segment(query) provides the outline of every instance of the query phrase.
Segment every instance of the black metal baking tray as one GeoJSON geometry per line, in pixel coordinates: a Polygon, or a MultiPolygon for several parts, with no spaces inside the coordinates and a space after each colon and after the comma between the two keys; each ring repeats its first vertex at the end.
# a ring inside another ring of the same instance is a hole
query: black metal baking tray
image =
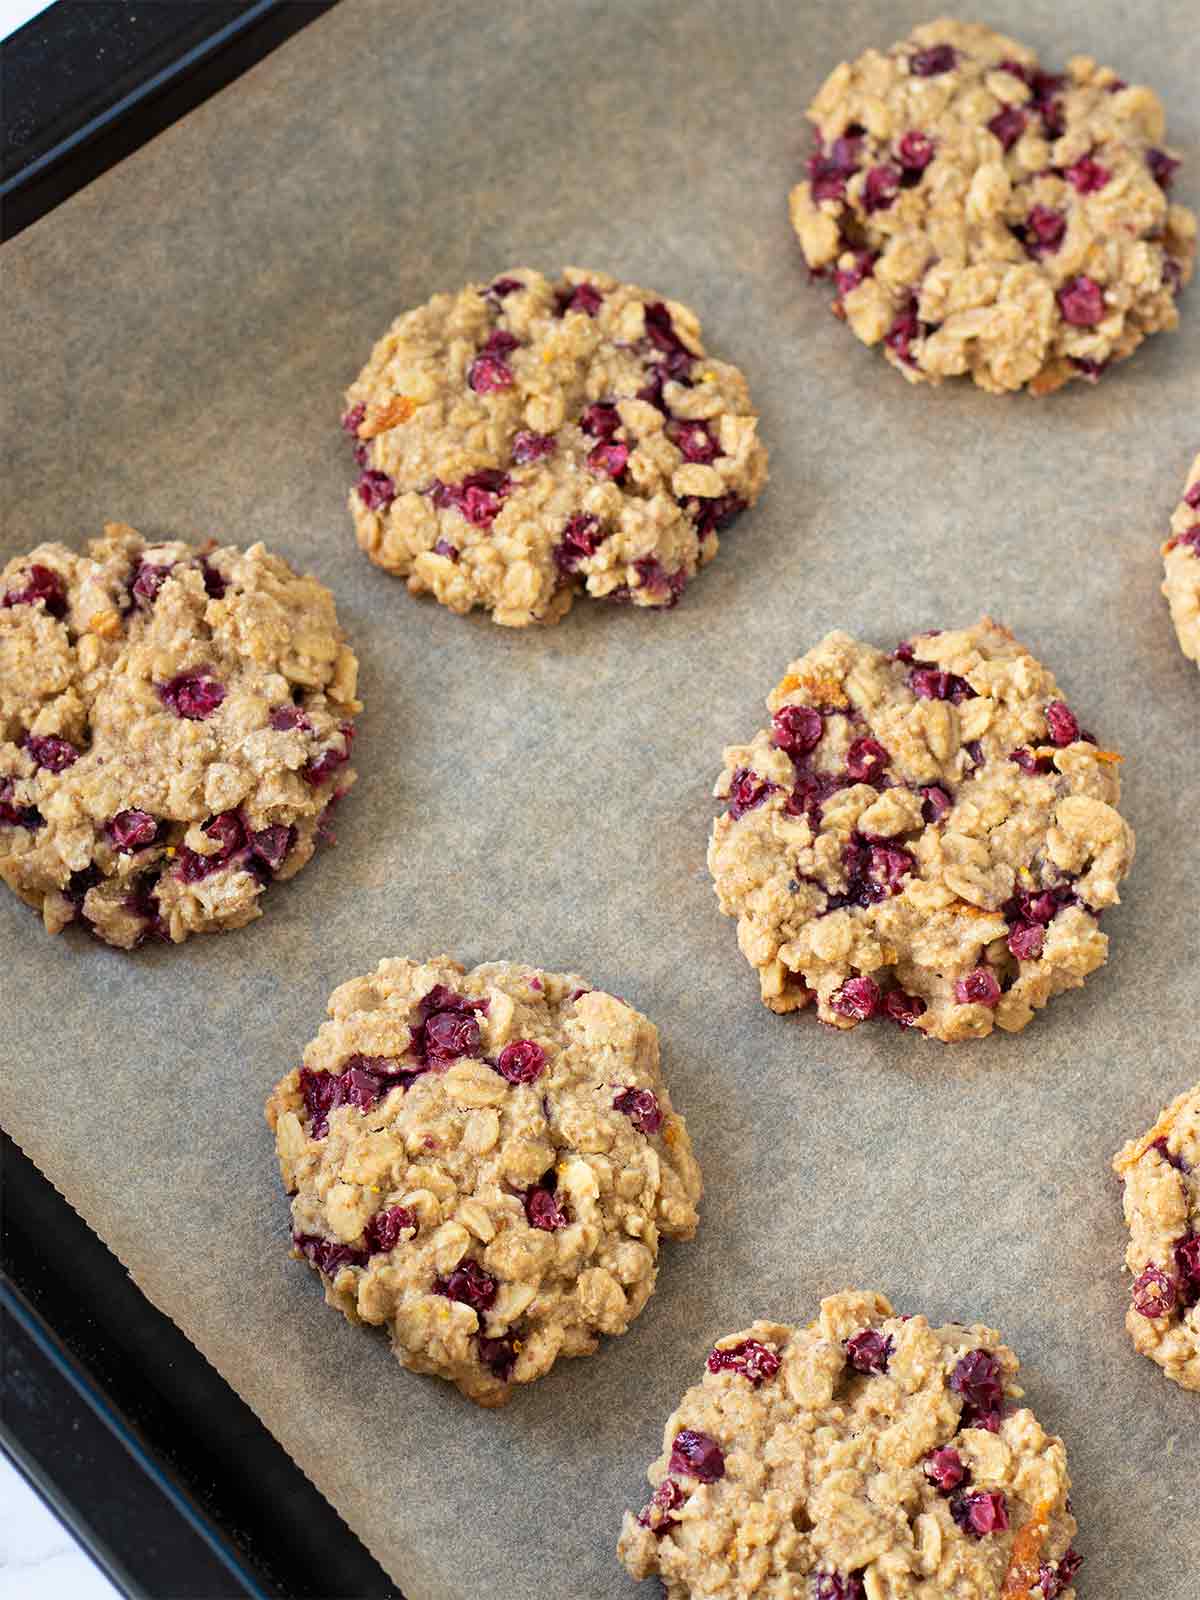
{"type": "MultiPolygon", "coordinates": [[[[233,1600],[242,1597],[403,1597],[349,1529],[239,1398],[180,1331],[145,1299],[117,1260],[7,1136],[0,1130],[0,1445],[123,1593],[152,1600],[233,1600]]],[[[9,239],[227,83],[331,5],[335,0],[60,0],[0,45],[4,122],[0,167],[0,227],[9,239]]]]}

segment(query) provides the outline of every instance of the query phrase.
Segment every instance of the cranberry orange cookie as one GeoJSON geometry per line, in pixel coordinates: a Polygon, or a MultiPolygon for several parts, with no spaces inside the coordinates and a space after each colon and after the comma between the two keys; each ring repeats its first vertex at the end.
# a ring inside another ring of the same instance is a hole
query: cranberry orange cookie
{"type": "Polygon", "coordinates": [[[766,701],[773,720],[746,745],[729,748],[716,792],[729,806],[714,824],[708,858],[723,913],[737,918],[739,947],[759,973],[762,1001],[777,1013],[797,1010],[815,998],[820,1019],[843,1029],[880,1015],[948,1042],[1023,1027],[1053,994],[1077,986],[1107,958],[1099,911],[1118,902],[1118,885],[1133,861],[1134,835],[1117,811],[1119,755],[1099,748],[1060,697],[1054,678],[1002,627],[986,617],[975,627],[905,640],[891,655],[835,631],[791,667],[766,701]]]}
{"type": "Polygon", "coordinates": [[[1190,659],[1200,664],[1200,454],[1192,464],[1182,499],[1171,520],[1171,533],[1162,550],[1166,575],[1162,586],[1182,651],[1190,659]]]}
{"type": "Polygon", "coordinates": [[[355,713],[356,659],[341,634],[331,593],[258,544],[247,550],[146,541],[128,526],[110,523],[85,556],[48,542],[0,571],[0,876],[57,931],[78,918],[109,944],[131,949],[149,935],[179,942],[192,933],[238,928],[260,914],[259,899],[270,880],[294,876],[313,854],[328,807],[355,779],[347,763],[355,713]]]}
{"type": "Polygon", "coordinates": [[[617,1553],[635,1579],[658,1575],[670,1600],[745,1600],[766,1595],[819,1600],[1072,1600],[1080,1559],[1070,1546],[1077,1525],[1069,1509],[1067,1460],[1063,1440],[1045,1433],[1029,1408],[1015,1406],[1019,1361],[994,1330],[979,1325],[932,1327],[923,1316],[898,1317],[882,1295],[849,1291],[822,1300],[818,1319],[804,1329],[763,1321],[720,1341],[708,1357],[702,1381],[688,1391],[665,1427],[663,1453],[647,1472],[654,1493],[637,1517],[627,1512],[617,1553]]]}
{"type": "Polygon", "coordinates": [[[1156,95],[1084,57],[1074,57],[1062,75],[1043,71],[1033,51],[978,24],[939,19],[884,53],[874,50],[834,69],[808,111],[817,136],[806,179],[791,194],[791,217],[810,269],[835,280],[835,311],[867,345],[882,344],[886,358],[912,383],[968,373],[986,390],[1049,393],[1075,377],[1094,381],[1109,363],[1129,355],[1147,334],[1177,325],[1176,295],[1193,270],[1197,219],[1165,194],[1179,160],[1163,146],[1165,116],[1156,95]]]}
{"type": "Polygon", "coordinates": [[[1124,1184],[1123,1208],[1131,1236],[1125,1262],[1135,1281],[1125,1323],[1137,1349],[1158,1364],[1168,1376],[1185,1388],[1200,1391],[1200,1087],[1199,1083],[1167,1107],[1147,1134],[1127,1144],[1114,1160],[1114,1169],[1124,1184]]]}
{"type": "Polygon", "coordinates": [[[330,997],[330,1019],[268,1101],[283,1181],[292,1198],[293,1251],[320,1272],[328,1302],[354,1321],[388,1325],[396,1357],[406,1368],[447,1378],[481,1406],[501,1405],[516,1385],[544,1376],[558,1357],[593,1353],[601,1333],[621,1334],[641,1311],[654,1288],[659,1237],[690,1238],[702,1185],[683,1120],[674,1112],[659,1070],[658,1031],[639,1011],[579,978],[507,963],[484,964],[469,973],[445,956],[431,961],[383,960],[374,974],[346,982],[330,997]]]}
{"type": "Polygon", "coordinates": [[[567,269],[558,284],[529,269],[517,269],[488,284],[440,295],[397,319],[349,390],[344,423],[363,473],[349,500],[359,544],[376,563],[460,614],[481,605],[505,626],[558,621],[578,594],[658,608],[674,606],[688,581],[717,551],[717,533],[757,498],[766,477],[766,458],[742,373],[705,355],[698,319],[687,307],[598,273],[567,269]]]}

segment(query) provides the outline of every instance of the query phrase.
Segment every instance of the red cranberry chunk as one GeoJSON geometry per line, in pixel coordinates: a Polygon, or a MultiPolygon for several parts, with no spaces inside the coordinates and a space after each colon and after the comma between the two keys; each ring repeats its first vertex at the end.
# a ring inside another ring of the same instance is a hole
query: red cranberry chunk
{"type": "Polygon", "coordinates": [[[738,768],[732,775],[729,792],[728,815],[736,821],[747,812],[758,807],[775,791],[777,786],[761,777],[750,768],[738,768]]]}
{"type": "Polygon", "coordinates": [[[776,1376],[780,1367],[780,1359],[777,1353],[759,1341],[750,1339],[728,1348],[714,1348],[706,1359],[707,1370],[714,1374],[723,1371],[730,1371],[746,1378],[754,1388],[776,1376]]]}
{"type": "Polygon", "coordinates": [[[0,825],[14,826],[33,831],[42,826],[44,820],[37,808],[32,806],[20,806],[14,802],[15,779],[0,779],[0,825]]]}
{"type": "Polygon", "coordinates": [[[955,1496],[950,1503],[951,1514],[956,1523],[966,1532],[978,1539],[990,1534],[1005,1532],[1009,1526],[1005,1496],[1001,1491],[979,1491],[955,1496]]]}
{"type": "Polygon", "coordinates": [[[475,1012],[488,1010],[488,1001],[463,996],[440,984],[434,986],[421,1000],[418,1006],[418,1021],[413,1033],[411,1048],[416,1058],[426,1066],[440,1068],[465,1055],[478,1053],[481,1035],[475,1012]]]}
{"type": "Polygon", "coordinates": [[[603,297],[602,293],[589,281],[576,285],[567,285],[556,293],[557,309],[560,316],[572,311],[580,312],[593,318],[601,308],[603,297]]]}
{"type": "Polygon", "coordinates": [[[297,1233],[293,1233],[293,1243],[310,1262],[328,1278],[335,1279],[342,1266],[363,1267],[367,1260],[367,1252],[317,1235],[297,1233]]]}
{"type": "Polygon", "coordinates": [[[1045,708],[1045,716],[1051,740],[1056,746],[1063,747],[1080,739],[1080,727],[1077,719],[1067,706],[1062,701],[1052,701],[1045,708]]]}
{"type": "Polygon", "coordinates": [[[1154,1320],[1171,1315],[1175,1308],[1177,1297],[1175,1282],[1162,1269],[1150,1263],[1133,1283],[1132,1290],[1132,1304],[1134,1309],[1147,1319],[1154,1320]]]}
{"type": "Polygon", "coordinates": [[[866,1591],[861,1578],[856,1574],[843,1575],[836,1573],[818,1573],[814,1575],[812,1594],[814,1600],[866,1600],[866,1591]]]}
{"type": "Polygon", "coordinates": [[[920,173],[932,162],[935,149],[933,141],[924,133],[917,130],[909,130],[900,139],[897,149],[898,156],[902,167],[908,171],[920,173]]]}
{"type": "Polygon", "coordinates": [[[228,865],[244,851],[246,843],[245,829],[237,812],[224,812],[213,818],[203,826],[203,832],[217,843],[218,849],[205,855],[185,846],[180,849],[176,874],[183,883],[194,883],[202,880],[228,865]]]}
{"type": "Polygon", "coordinates": [[[1170,1151],[1165,1135],[1153,1141],[1149,1148],[1157,1151],[1162,1159],[1177,1170],[1186,1173],[1191,1170],[1180,1153],[1170,1151]]]}
{"type": "Polygon", "coordinates": [[[817,202],[828,200],[839,201],[844,199],[846,180],[858,170],[861,139],[854,136],[837,138],[827,152],[819,139],[817,151],[807,160],[807,171],[813,200],[817,202]]]}
{"type": "Polygon", "coordinates": [[[649,1527],[659,1538],[679,1522],[668,1513],[679,1508],[687,1498],[686,1492],[669,1477],[663,1480],[654,1491],[649,1502],[639,1512],[636,1520],[640,1526],[649,1527]]]}
{"type": "Polygon", "coordinates": [[[876,1014],[881,1004],[881,991],[874,980],[866,976],[846,979],[830,999],[830,1006],[837,1014],[856,1021],[868,1020],[876,1014]]]}
{"type": "Polygon", "coordinates": [[[821,740],[824,730],[823,718],[815,708],[801,705],[784,705],[772,717],[773,743],[794,758],[800,757],[812,751],[821,740]]]}
{"type": "Polygon", "coordinates": [[[587,407],[581,416],[580,425],[582,431],[593,437],[602,440],[611,439],[621,426],[621,419],[616,405],[610,402],[597,402],[587,407]]]}
{"type": "Polygon", "coordinates": [[[724,1453],[715,1439],[700,1430],[684,1429],[675,1435],[669,1462],[670,1472],[693,1477],[704,1483],[712,1483],[721,1479],[725,1472],[724,1453]]]}
{"type": "Polygon", "coordinates": [[[328,1117],[333,1110],[351,1104],[364,1113],[370,1111],[384,1094],[397,1085],[407,1086],[418,1073],[405,1072],[392,1058],[362,1056],[356,1053],[347,1060],[341,1072],[335,1074],[316,1072],[304,1066],[299,1073],[301,1091],[309,1121],[311,1138],[324,1138],[328,1131],[328,1117]]]}
{"type": "Polygon", "coordinates": [[[478,1313],[487,1310],[494,1303],[499,1286],[497,1280],[473,1259],[467,1258],[447,1276],[434,1278],[433,1292],[455,1301],[467,1304],[478,1313]]]}
{"type": "Polygon", "coordinates": [[[401,1234],[406,1230],[411,1230],[415,1233],[418,1229],[418,1219],[414,1211],[400,1204],[375,1213],[369,1220],[365,1232],[365,1236],[370,1254],[385,1253],[395,1248],[400,1241],[401,1234]]]}
{"type": "Polygon", "coordinates": [[[143,561],[139,561],[134,578],[130,586],[130,591],[136,601],[148,607],[153,604],[163,584],[173,568],[173,564],[157,565],[143,561]]]}
{"type": "Polygon", "coordinates": [[[513,385],[514,377],[507,363],[498,357],[482,354],[474,359],[468,371],[467,380],[469,387],[474,391],[481,394],[505,390],[513,385]]]}
{"type": "Polygon", "coordinates": [[[910,365],[916,364],[911,348],[912,342],[921,336],[921,328],[917,313],[917,304],[915,298],[910,300],[904,310],[899,313],[885,336],[884,343],[902,361],[910,365]]]}
{"type": "Polygon", "coordinates": [[[956,53],[953,47],[947,44],[941,44],[917,51],[910,59],[910,70],[914,76],[927,77],[941,75],[954,69],[956,62],[956,53]]]}
{"type": "Polygon", "coordinates": [[[939,785],[923,786],[919,791],[923,799],[922,812],[923,820],[929,823],[939,821],[952,806],[951,798],[944,788],[939,785]]]}
{"type": "Polygon", "coordinates": [[[668,308],[662,301],[645,306],[644,317],[645,336],[649,343],[666,358],[666,365],[669,375],[677,379],[686,378],[690,373],[693,357],[676,333],[668,308]]]}
{"type": "Polygon", "coordinates": [[[1174,1257],[1180,1302],[1185,1309],[1189,1309],[1200,1300],[1200,1235],[1189,1234],[1175,1244],[1174,1257]]]}
{"type": "Polygon", "coordinates": [[[308,730],[309,725],[302,711],[294,705],[284,705],[274,709],[270,714],[269,723],[270,728],[275,731],[290,731],[296,729],[308,730]]]}
{"type": "Polygon", "coordinates": [[[887,891],[889,896],[900,892],[902,879],[914,871],[916,864],[912,855],[906,850],[881,846],[872,846],[869,854],[868,876],[887,891]]]}
{"type": "Polygon", "coordinates": [[[501,1050],[497,1063],[497,1070],[512,1084],[529,1084],[536,1080],[545,1068],[546,1058],[543,1048],[533,1040],[518,1040],[510,1043],[501,1050]]]}
{"type": "Polygon", "coordinates": [[[198,672],[181,674],[158,688],[160,698],[178,717],[190,720],[205,720],[217,710],[225,698],[225,687],[217,680],[198,672]]]}
{"type": "Polygon", "coordinates": [[[354,727],[350,724],[343,724],[340,730],[343,740],[342,750],[331,745],[306,764],[301,770],[301,776],[311,785],[315,787],[326,781],[343,766],[349,762],[350,750],[354,735],[354,727]]]}
{"type": "Polygon", "coordinates": [[[1006,153],[1018,141],[1025,129],[1027,122],[1027,115],[1021,108],[1014,106],[1006,106],[987,123],[989,131],[997,138],[1006,153]]]}
{"type": "Polygon", "coordinates": [[[341,419],[341,428],[349,434],[355,435],[361,423],[365,420],[367,408],[365,402],[358,402],[344,413],[341,419]]]}
{"type": "Polygon", "coordinates": [[[285,824],[274,824],[262,829],[249,832],[248,841],[252,855],[272,873],[279,872],[295,840],[295,828],[285,824]]]}
{"type": "Polygon", "coordinates": [[[923,664],[917,664],[909,674],[908,683],[918,698],[948,700],[955,704],[976,697],[976,692],[967,680],[960,676],[923,664]]]}
{"type": "Polygon", "coordinates": [[[477,1350],[481,1364],[485,1365],[501,1382],[508,1382],[516,1365],[517,1353],[514,1339],[511,1335],[498,1338],[492,1338],[481,1335],[476,1340],[477,1350]]]}
{"type": "Polygon", "coordinates": [[[1147,164],[1154,179],[1164,190],[1170,188],[1174,171],[1181,165],[1180,161],[1161,149],[1153,148],[1147,152],[1147,164]]]}
{"type": "Polygon", "coordinates": [[[396,486],[390,476],[382,471],[368,469],[363,471],[357,486],[357,492],[364,505],[370,510],[386,510],[397,496],[396,486]]]}
{"type": "Polygon", "coordinates": [[[443,538],[439,538],[435,543],[433,549],[435,553],[453,562],[457,563],[461,554],[458,548],[443,538]]]}
{"type": "Polygon", "coordinates": [[[1044,1600],[1057,1600],[1073,1582],[1083,1563],[1083,1559],[1073,1549],[1069,1549],[1057,1563],[1040,1565],[1038,1583],[1044,1600]]]}
{"type": "Polygon", "coordinates": [[[1057,292],[1057,300],[1064,319],[1074,326],[1093,326],[1102,320],[1104,313],[1104,299],[1100,286],[1087,276],[1081,275],[1068,280],[1057,292]]]}
{"type": "Polygon", "coordinates": [[[565,575],[575,571],[581,561],[593,555],[607,534],[601,532],[599,520],[595,515],[583,513],[574,515],[567,523],[560,541],[554,548],[553,555],[558,570],[565,575]]]}
{"type": "Polygon", "coordinates": [[[893,1339],[873,1329],[864,1329],[844,1342],[849,1363],[858,1372],[870,1375],[886,1373],[894,1344],[893,1339]]]}
{"type": "Polygon", "coordinates": [[[1022,771],[1029,775],[1037,775],[1044,774],[1052,770],[1052,762],[1049,758],[1036,756],[1033,751],[1026,747],[1021,747],[1011,751],[1008,758],[1020,767],[1022,771]]]}
{"type": "Polygon", "coordinates": [[[1064,176],[1075,187],[1078,192],[1084,195],[1097,192],[1107,184],[1113,174],[1094,160],[1089,154],[1065,170],[1064,176]]]}
{"type": "Polygon", "coordinates": [[[155,818],[147,812],[136,809],[128,809],[117,813],[106,826],[106,831],[115,849],[124,853],[132,852],[146,847],[154,843],[158,834],[158,824],[155,818]]]}
{"type": "Polygon", "coordinates": [[[846,760],[846,773],[855,782],[875,783],[889,763],[890,757],[886,749],[875,739],[865,736],[854,739],[848,750],[846,760]]]}
{"type": "Polygon", "coordinates": [[[513,460],[515,464],[523,465],[553,454],[556,448],[556,440],[552,434],[541,434],[528,430],[521,430],[514,437],[512,447],[513,460]]]}
{"type": "Polygon", "coordinates": [[[1008,948],[1016,960],[1035,960],[1041,955],[1045,936],[1043,927],[1035,923],[1018,923],[1009,933],[1007,940],[1008,948]]]}
{"type": "Polygon", "coordinates": [[[634,1127],[647,1136],[655,1135],[662,1126],[663,1116],[656,1095],[651,1091],[630,1086],[619,1091],[612,1103],[614,1109],[629,1117],[634,1127]]]}
{"type": "Polygon", "coordinates": [[[665,430],[668,437],[680,449],[686,462],[705,464],[711,463],[720,453],[719,447],[705,423],[701,421],[680,421],[672,419],[667,424],[665,430]]]}
{"type": "Polygon", "coordinates": [[[67,610],[66,583],[56,571],[34,562],[28,569],[28,580],[24,588],[6,592],[2,601],[5,607],[42,602],[48,614],[59,620],[65,617],[67,610]]]}
{"type": "Polygon", "coordinates": [[[29,735],[24,742],[24,747],[38,768],[57,774],[72,766],[78,759],[80,753],[72,743],[56,736],[39,736],[29,735]]]}
{"type": "Polygon", "coordinates": [[[587,463],[590,470],[597,475],[618,481],[624,474],[631,450],[627,444],[615,441],[598,443],[588,454],[587,463]]]}
{"type": "Polygon", "coordinates": [[[861,250],[853,254],[853,265],[849,268],[837,268],[834,272],[834,283],[840,295],[848,294],[868,277],[872,276],[876,257],[871,251],[861,250]]]}
{"type": "Polygon", "coordinates": [[[926,1002],[919,996],[911,995],[899,990],[890,990],[885,994],[883,1005],[884,1013],[899,1025],[906,1028],[915,1028],[916,1021],[927,1009],[926,1002]]]}
{"type": "Polygon", "coordinates": [[[942,1494],[948,1494],[961,1485],[968,1476],[968,1471],[958,1451],[949,1445],[935,1450],[926,1457],[923,1463],[923,1472],[928,1481],[942,1494]]]}
{"type": "Polygon", "coordinates": [[[501,277],[493,282],[486,291],[487,296],[498,301],[525,287],[521,281],[511,277],[501,277]]]}
{"type": "Polygon", "coordinates": [[[896,167],[889,165],[880,165],[869,170],[864,183],[862,193],[862,202],[865,210],[868,214],[889,208],[894,202],[900,188],[901,173],[896,167]]]}
{"type": "Polygon", "coordinates": [[[1000,1366],[994,1355],[984,1349],[976,1349],[964,1355],[957,1363],[950,1379],[950,1388],[962,1397],[964,1403],[959,1427],[981,1427],[994,1432],[998,1429],[1004,1393],[1000,1366]]]}
{"type": "Polygon", "coordinates": [[[1025,225],[1025,243],[1027,252],[1035,258],[1045,254],[1055,253],[1061,246],[1067,230],[1067,220],[1065,215],[1048,207],[1038,204],[1030,208],[1025,225]]]}
{"type": "Polygon", "coordinates": [[[978,967],[956,982],[954,991],[956,1001],[961,1004],[979,1004],[989,1007],[993,1007],[998,1004],[1001,997],[1000,986],[993,972],[988,967],[978,967]]]}
{"type": "MultiPolygon", "coordinates": [[[[560,1206],[552,1189],[539,1185],[527,1190],[524,1197],[525,1212],[530,1227],[551,1233],[567,1226],[568,1218],[560,1206]]],[[[550,1176],[553,1183],[553,1172],[550,1176]]]]}
{"type": "Polygon", "coordinates": [[[728,494],[716,497],[690,497],[681,502],[684,510],[696,522],[698,538],[705,539],[712,531],[722,531],[731,525],[747,506],[747,502],[737,495],[728,494]]]}

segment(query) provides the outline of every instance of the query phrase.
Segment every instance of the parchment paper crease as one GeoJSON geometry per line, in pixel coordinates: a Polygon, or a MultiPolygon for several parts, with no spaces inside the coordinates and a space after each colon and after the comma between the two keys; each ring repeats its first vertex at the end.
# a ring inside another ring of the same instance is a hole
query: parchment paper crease
{"type": "MultiPolygon", "coordinates": [[[[330,584],[363,661],[358,787],[339,815],[339,841],[241,933],[123,957],[74,934],[51,941],[11,895],[0,897],[5,1044],[0,1109],[6,1127],[265,1421],[414,1600],[579,1600],[636,1594],[611,1553],[623,1506],[638,1505],[664,1417],[716,1338],[757,1316],[807,1320],[821,1294],[849,1283],[886,1290],[901,1309],[990,1320],[1020,1352],[1031,1402],[1070,1448],[1087,1600],[1196,1600],[1198,1559],[1197,1406],[1126,1343],[1120,1205],[1108,1157],[1196,1075],[1199,681],[1176,647],[1159,594],[1158,544],[1200,436],[1200,302],[1190,290],[1179,335],[1159,337],[1101,383],[1044,400],[988,397],[961,384],[915,391],[848,335],[806,279],[785,212],[808,142],[801,111],[837,60],[898,37],[936,8],[921,3],[412,3],[348,0],[229,89],[27,232],[4,253],[5,556],[52,536],[76,543],[118,517],[148,532],[271,544],[330,584]],[[659,1290],[633,1332],[486,1415],[440,1384],[402,1373],[384,1343],[324,1308],[314,1276],[287,1258],[287,1216],[260,1104],[321,1020],[328,990],[384,955],[442,952],[577,968],[643,1007],[660,1024],[672,1090],[689,1119],[707,1183],[696,1243],[665,1250],[659,1290]],[[760,725],[763,696],[789,660],[834,625],[887,644],[919,628],[972,621],[989,609],[1050,664],[1086,724],[1125,754],[1126,809],[1140,840],[1106,969],[1019,1034],[947,1049],[878,1025],[845,1035],[767,1014],[712,895],[703,856],[721,747],[760,725]],[[513,634],[414,600],[355,550],[343,501],[352,473],[337,425],[341,390],[397,310],[513,265],[601,267],[696,306],[712,348],[747,371],[773,458],[769,490],[671,615],[580,605],[558,629],[513,634]]],[[[1185,202],[1200,200],[1200,33],[1192,0],[991,1],[986,18],[1035,44],[1050,65],[1084,50],[1164,94],[1185,202]]]]}

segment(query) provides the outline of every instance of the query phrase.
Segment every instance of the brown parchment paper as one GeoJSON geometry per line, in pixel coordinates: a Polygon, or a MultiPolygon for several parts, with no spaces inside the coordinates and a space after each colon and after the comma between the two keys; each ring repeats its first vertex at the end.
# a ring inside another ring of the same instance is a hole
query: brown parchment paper
{"type": "MultiPolygon", "coordinates": [[[[150,533],[267,542],[331,585],[362,660],[361,782],[339,813],[338,838],[246,931],[124,957],[73,933],[51,941],[13,896],[0,897],[3,1124],[269,1426],[414,1600],[585,1600],[637,1594],[612,1556],[622,1508],[639,1505],[664,1418],[715,1338],[757,1316],[807,1320],[819,1296],[849,1283],[884,1289],[901,1309],[991,1321],[1021,1353],[1030,1402],[1069,1445],[1088,1600],[1195,1600],[1199,1585],[1198,1398],[1170,1385],[1124,1336],[1123,1223],[1109,1155],[1196,1076],[1199,680],[1176,647],[1161,597],[1158,546],[1200,434],[1200,302],[1190,290],[1179,335],[1158,337],[1102,382],[1045,400],[909,387],[829,316],[827,292],[809,287],[785,212],[808,142],[801,111],[837,60],[900,36],[935,8],[919,3],[412,3],[348,0],[237,83],[18,239],[4,253],[4,556],[52,536],[76,543],[118,517],[150,533]],[[689,1120],[707,1183],[699,1237],[664,1253],[658,1292],[632,1332],[489,1413],[396,1366],[383,1340],[324,1308],[315,1276],[287,1258],[287,1214],[260,1105],[320,1022],[330,988],[388,955],[442,952],[577,968],[645,1009],[660,1025],[672,1091],[689,1120]],[[720,749],[761,725],[763,696],[790,659],[835,625],[887,644],[921,627],[969,622],[987,608],[1051,665],[1086,724],[1119,749],[1139,855],[1121,908],[1108,915],[1110,966],[1019,1034],[948,1048],[878,1025],[843,1035],[764,1011],[703,865],[720,749]],[[341,391],[398,310],[515,264],[599,266],[697,307],[711,347],[748,372],[772,456],[770,486],[675,612],[659,616],[582,603],[561,627],[513,633],[418,602],[356,552],[343,500],[353,474],[338,426],[341,391]]],[[[1185,167],[1175,193],[1200,201],[1200,32],[1193,0],[990,0],[986,17],[1035,44],[1050,63],[1083,49],[1162,92],[1185,167]]]]}

